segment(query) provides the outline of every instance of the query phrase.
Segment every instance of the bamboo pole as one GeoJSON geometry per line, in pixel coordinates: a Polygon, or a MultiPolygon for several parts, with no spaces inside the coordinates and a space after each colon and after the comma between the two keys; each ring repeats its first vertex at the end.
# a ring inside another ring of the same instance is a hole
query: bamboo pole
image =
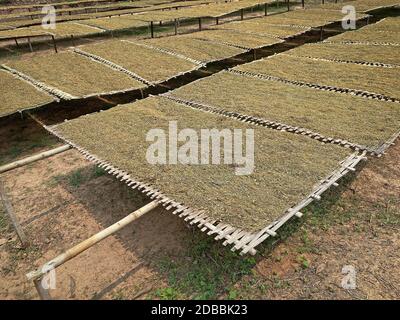
{"type": "Polygon", "coordinates": [[[178,33],[178,23],[176,18],[174,21],[174,25],[175,35],[179,34],[178,33]]]}
{"type": "Polygon", "coordinates": [[[37,154],[17,161],[1,166],[0,167],[0,173],[3,173],[17,168],[37,161],[57,154],[65,151],[71,148],[71,146],[69,145],[64,145],[57,148],[37,154]]]}
{"type": "Polygon", "coordinates": [[[110,226],[66,251],[58,256],[52,260],[46,263],[41,267],[35,271],[30,272],[26,275],[29,280],[35,280],[39,279],[46,274],[46,271],[54,269],[68,261],[96,244],[111,235],[120,230],[140,217],[146,213],[154,209],[160,205],[155,201],[153,201],[141,208],[129,214],[129,215],[110,226]]]}
{"type": "Polygon", "coordinates": [[[19,239],[22,245],[22,247],[26,248],[28,246],[28,242],[26,236],[21,227],[14,213],[14,211],[11,203],[6,193],[6,191],[3,183],[1,179],[0,180],[0,198],[2,201],[5,209],[10,218],[19,239]]]}
{"type": "Polygon", "coordinates": [[[31,52],[33,52],[33,48],[31,42],[30,37],[27,37],[29,47],[31,52]]]}
{"type": "Polygon", "coordinates": [[[55,52],[58,53],[57,47],[54,35],[51,35],[54,48],[55,52]]]}

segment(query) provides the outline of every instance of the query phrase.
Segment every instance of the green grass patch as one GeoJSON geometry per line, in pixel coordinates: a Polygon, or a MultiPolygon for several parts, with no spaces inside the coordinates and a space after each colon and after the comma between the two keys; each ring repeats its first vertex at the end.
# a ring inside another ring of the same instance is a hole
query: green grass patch
{"type": "Polygon", "coordinates": [[[2,148],[0,151],[0,165],[8,163],[16,160],[20,158],[26,157],[32,155],[33,151],[38,149],[55,147],[58,142],[53,136],[39,132],[27,132],[23,130],[19,129],[13,135],[8,148],[2,148]]]}
{"type": "Polygon", "coordinates": [[[80,168],[73,171],[65,175],[58,175],[53,178],[57,184],[66,184],[70,187],[77,188],[84,184],[89,182],[92,180],[105,175],[107,173],[103,169],[96,166],[94,166],[87,168],[80,168]]]}
{"type": "Polygon", "coordinates": [[[155,295],[160,298],[165,299],[191,298],[192,299],[215,299],[222,295],[227,295],[229,299],[236,299],[239,295],[232,287],[242,276],[251,274],[256,261],[254,257],[242,257],[226,249],[212,239],[198,233],[194,233],[190,240],[190,245],[185,255],[181,257],[174,257],[174,259],[164,258],[158,263],[157,268],[165,275],[168,280],[168,287],[156,291],[155,295]]]}

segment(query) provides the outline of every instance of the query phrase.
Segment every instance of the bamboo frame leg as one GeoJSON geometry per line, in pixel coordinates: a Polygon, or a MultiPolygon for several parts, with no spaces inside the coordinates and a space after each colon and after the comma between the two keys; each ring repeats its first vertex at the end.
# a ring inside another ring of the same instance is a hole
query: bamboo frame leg
{"type": "Polygon", "coordinates": [[[174,27],[175,35],[179,34],[178,33],[178,28],[177,19],[175,19],[174,22],[174,27]]]}
{"type": "Polygon", "coordinates": [[[27,37],[28,41],[28,44],[31,52],[33,52],[33,48],[31,42],[30,37],[27,37]]]}
{"type": "Polygon", "coordinates": [[[202,21],[200,17],[198,20],[199,27],[199,31],[202,31],[202,21]]]}
{"type": "Polygon", "coordinates": [[[16,37],[15,39],[14,39],[17,47],[19,47],[19,44],[16,37]]]}
{"type": "Polygon", "coordinates": [[[43,288],[42,283],[42,278],[38,278],[33,281],[36,289],[41,300],[52,300],[52,299],[48,290],[48,289],[43,288]]]}
{"type": "Polygon", "coordinates": [[[153,21],[151,21],[150,24],[150,28],[151,38],[154,38],[154,28],[153,21]]]}
{"type": "Polygon", "coordinates": [[[266,2],[264,5],[264,15],[267,16],[268,12],[267,14],[267,9],[268,5],[266,2]]]}
{"type": "Polygon", "coordinates": [[[12,205],[6,193],[6,191],[3,183],[1,179],[0,180],[0,198],[2,201],[5,209],[12,222],[13,225],[19,239],[23,248],[26,248],[29,244],[27,238],[18,221],[18,220],[15,215],[14,212],[12,205]]]}
{"type": "Polygon", "coordinates": [[[244,20],[244,10],[242,9],[240,10],[241,20],[244,20]]]}
{"type": "Polygon", "coordinates": [[[51,35],[54,48],[55,52],[58,53],[57,47],[54,35],[51,35]]]}

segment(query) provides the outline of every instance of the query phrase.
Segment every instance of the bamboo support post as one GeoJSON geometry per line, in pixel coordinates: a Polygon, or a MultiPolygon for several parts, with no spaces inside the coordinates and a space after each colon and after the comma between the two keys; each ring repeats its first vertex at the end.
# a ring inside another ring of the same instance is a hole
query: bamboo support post
{"type": "Polygon", "coordinates": [[[151,38],[154,38],[154,28],[153,21],[151,21],[150,24],[150,28],[151,38]]]}
{"type": "Polygon", "coordinates": [[[66,251],[58,256],[52,260],[47,262],[41,267],[35,271],[30,272],[26,275],[29,280],[37,280],[41,278],[45,275],[48,270],[52,270],[65,263],[86,250],[103,240],[109,236],[115,233],[145,214],[159,206],[158,202],[153,201],[139,209],[131,213],[122,219],[110,226],[66,251]]]}
{"type": "Polygon", "coordinates": [[[75,44],[74,37],[72,34],[71,37],[72,46],[75,47],[75,44]]]}
{"type": "Polygon", "coordinates": [[[71,146],[69,145],[64,145],[57,148],[37,154],[17,161],[1,166],[0,167],[0,173],[3,173],[20,167],[37,161],[57,154],[65,151],[71,148],[71,146]]]}
{"type": "Polygon", "coordinates": [[[264,15],[267,16],[267,9],[268,5],[266,2],[264,5],[264,15]]]}
{"type": "Polygon", "coordinates": [[[216,25],[219,25],[219,17],[216,17],[216,25]]]}
{"type": "Polygon", "coordinates": [[[302,0],[302,8],[305,8],[305,2],[306,1],[302,0]]]}
{"type": "Polygon", "coordinates": [[[179,34],[178,33],[178,23],[176,18],[174,21],[174,27],[175,35],[179,34]]]}
{"type": "Polygon", "coordinates": [[[244,20],[244,9],[242,9],[240,10],[241,20],[244,20]]]}
{"type": "Polygon", "coordinates": [[[19,42],[18,44],[17,38],[14,38],[16,46],[19,47],[19,42]]]}
{"type": "Polygon", "coordinates": [[[320,39],[322,42],[323,38],[323,26],[321,26],[320,29],[320,39]]]}
{"type": "Polygon", "coordinates": [[[290,0],[286,0],[287,4],[287,11],[290,11],[290,0]]]}
{"type": "Polygon", "coordinates": [[[51,35],[54,49],[57,54],[58,52],[57,47],[54,35],[51,35]]]}
{"type": "Polygon", "coordinates": [[[12,205],[6,193],[6,191],[2,180],[0,178],[0,198],[3,202],[4,208],[10,219],[13,225],[23,248],[25,248],[28,246],[28,242],[26,236],[19,223],[18,220],[15,215],[14,212],[12,205]]]}
{"type": "Polygon", "coordinates": [[[200,17],[198,20],[199,27],[199,31],[203,30],[202,29],[202,21],[200,17]]]}
{"type": "Polygon", "coordinates": [[[33,50],[31,42],[30,37],[27,37],[29,47],[31,52],[33,52],[33,50]]]}

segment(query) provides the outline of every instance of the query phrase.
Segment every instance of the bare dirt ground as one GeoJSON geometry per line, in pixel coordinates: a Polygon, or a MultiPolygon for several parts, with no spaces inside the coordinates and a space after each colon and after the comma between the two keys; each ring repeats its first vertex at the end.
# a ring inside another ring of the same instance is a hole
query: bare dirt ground
{"type": "MultiPolygon", "coordinates": [[[[343,180],[340,187],[326,194],[321,202],[309,208],[303,218],[290,223],[274,238],[260,247],[260,254],[255,257],[239,257],[195,229],[187,227],[182,220],[162,210],[155,210],[57,269],[55,290],[51,290],[52,297],[59,299],[173,299],[177,298],[282,299],[400,299],[400,241],[399,237],[400,215],[400,144],[396,143],[382,159],[370,159],[358,175],[343,180]],[[352,265],[356,273],[356,289],[343,289],[341,283],[344,276],[341,269],[346,265],[352,265]]],[[[1,175],[17,216],[30,241],[30,247],[22,249],[4,212],[0,211],[0,299],[38,299],[33,284],[26,280],[25,274],[69,248],[142,206],[149,200],[132,191],[83,159],[78,152],[72,150],[1,175]]]]}

